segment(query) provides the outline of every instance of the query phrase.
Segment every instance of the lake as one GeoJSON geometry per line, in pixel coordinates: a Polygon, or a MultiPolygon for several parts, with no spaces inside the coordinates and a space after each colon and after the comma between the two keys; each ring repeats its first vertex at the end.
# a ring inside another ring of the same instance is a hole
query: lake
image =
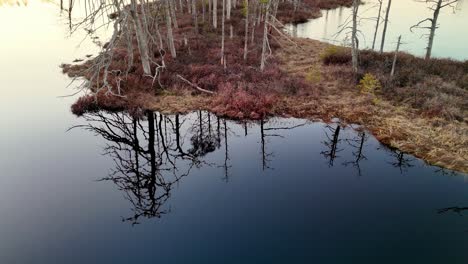
{"type": "Polygon", "coordinates": [[[0,131],[0,263],[217,263],[346,263],[352,261],[358,263],[468,263],[468,219],[461,208],[468,206],[468,179],[465,175],[430,166],[416,158],[383,146],[371,135],[357,126],[342,126],[337,120],[330,124],[297,119],[276,118],[252,123],[241,123],[223,119],[206,112],[195,112],[185,115],[162,115],[158,113],[144,113],[138,119],[123,113],[95,113],[78,118],[71,114],[70,105],[77,97],[62,97],[76,92],[68,77],[62,75],[59,65],[99,51],[91,41],[78,34],[68,37],[66,15],[59,13],[55,3],[36,1],[0,6],[0,33],[3,37],[0,52],[0,81],[2,89],[0,108],[3,114],[3,125],[0,131]]]}
{"type": "MultiPolygon", "coordinates": [[[[422,1],[405,0],[392,1],[384,51],[395,51],[399,35],[403,36],[401,50],[405,51],[418,56],[424,56],[427,45],[427,37],[428,31],[424,29],[415,29],[411,33],[410,28],[422,20],[432,16],[432,11],[428,9],[429,5],[422,1]]],[[[436,32],[433,49],[433,56],[461,60],[468,60],[468,1],[460,0],[455,9],[447,8],[443,9],[439,17],[439,27],[436,32]]],[[[351,8],[340,8],[322,12],[323,16],[295,26],[291,25],[286,28],[295,36],[315,39],[329,42],[334,44],[347,45],[349,37],[348,30],[344,30],[340,33],[342,27],[350,21],[351,13],[351,8]]],[[[378,0],[369,0],[360,6],[359,13],[360,18],[358,27],[360,31],[359,37],[360,41],[360,48],[371,48],[375,29],[378,10],[378,0]]],[[[384,16],[388,1],[384,1],[381,20],[375,46],[378,51],[380,47],[384,16]]]]}

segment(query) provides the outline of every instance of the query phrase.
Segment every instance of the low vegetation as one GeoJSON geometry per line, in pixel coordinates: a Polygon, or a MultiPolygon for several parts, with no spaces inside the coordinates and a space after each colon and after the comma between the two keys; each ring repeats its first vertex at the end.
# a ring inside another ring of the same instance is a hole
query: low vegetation
{"type": "MultiPolygon", "coordinates": [[[[160,111],[164,113],[182,113],[200,109],[210,111],[218,115],[235,119],[261,119],[276,115],[327,120],[337,117],[344,123],[358,123],[370,130],[381,142],[422,158],[429,163],[461,171],[468,172],[468,133],[467,106],[468,63],[437,59],[426,60],[402,53],[398,58],[396,74],[390,78],[393,54],[361,51],[359,63],[360,71],[356,74],[351,66],[351,52],[349,48],[339,47],[313,40],[293,39],[278,30],[282,23],[299,22],[320,15],[320,9],[336,7],[342,5],[348,6],[353,2],[348,0],[324,1],[304,0],[300,11],[293,12],[295,7],[291,1],[279,2],[276,16],[281,22],[270,21],[272,27],[264,27],[264,22],[251,26],[246,34],[244,25],[245,8],[235,8],[225,26],[224,50],[220,44],[223,40],[221,27],[214,28],[208,23],[199,23],[194,28],[192,15],[187,13],[177,13],[178,27],[173,33],[177,58],[165,53],[155,45],[150,46],[150,59],[157,67],[146,75],[142,65],[134,30],[130,32],[133,42],[130,46],[124,40],[116,42],[112,49],[112,59],[107,67],[100,68],[96,79],[96,71],[91,71],[104,57],[105,53],[81,64],[63,65],[63,71],[73,77],[82,77],[88,80],[88,93],[79,99],[72,107],[73,114],[81,115],[87,112],[100,110],[117,111],[125,110],[137,115],[146,110],[160,111]],[[110,89],[100,89],[105,73],[113,73],[105,77],[110,89]],[[248,39],[247,56],[243,58],[245,39],[248,39]],[[265,53],[265,31],[268,36],[268,45],[265,53]],[[133,62],[129,68],[129,57],[133,62]]],[[[159,32],[166,36],[168,30],[162,25],[159,32]]]]}

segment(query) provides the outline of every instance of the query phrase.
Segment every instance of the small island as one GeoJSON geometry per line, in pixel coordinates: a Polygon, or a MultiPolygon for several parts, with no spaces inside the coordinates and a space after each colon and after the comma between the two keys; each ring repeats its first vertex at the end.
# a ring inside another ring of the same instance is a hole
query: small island
{"type": "MultiPolygon", "coordinates": [[[[370,132],[382,143],[420,158],[430,164],[468,173],[468,61],[432,58],[431,49],[438,18],[433,16],[427,55],[423,58],[399,51],[389,52],[359,48],[359,22],[358,11],[362,3],[357,0],[339,0],[329,1],[309,0],[275,1],[231,0],[138,2],[133,0],[129,5],[117,2],[106,7],[98,7],[73,27],[86,27],[92,37],[94,32],[90,28],[102,26],[95,23],[102,23],[113,28],[112,37],[102,46],[102,50],[97,56],[72,64],[62,64],[63,72],[78,80],[84,80],[81,90],[85,93],[70,107],[75,115],[98,111],[126,111],[135,116],[143,116],[146,111],[158,111],[162,113],[186,113],[197,110],[205,110],[220,116],[237,120],[259,120],[277,116],[329,121],[337,117],[341,124],[358,124],[370,132]],[[351,37],[350,46],[338,46],[316,40],[292,37],[285,28],[287,24],[302,23],[321,16],[322,10],[337,8],[341,6],[351,7],[354,14],[343,28],[351,37]]],[[[437,0],[435,8],[443,9],[447,1],[437,0]]],[[[379,21],[389,22],[379,11],[379,21]]],[[[423,21],[416,27],[423,27],[423,21]]]]}

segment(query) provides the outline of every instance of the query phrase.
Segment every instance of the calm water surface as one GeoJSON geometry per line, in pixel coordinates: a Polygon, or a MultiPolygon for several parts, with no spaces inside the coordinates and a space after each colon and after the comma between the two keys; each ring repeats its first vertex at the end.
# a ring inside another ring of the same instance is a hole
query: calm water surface
{"type": "MultiPolygon", "coordinates": [[[[386,44],[384,48],[387,51],[394,51],[396,47],[396,43],[399,35],[402,35],[402,50],[421,56],[425,55],[425,49],[427,46],[427,30],[416,29],[412,33],[409,28],[425,18],[432,17],[432,12],[426,7],[430,6],[423,1],[407,0],[397,0],[392,2],[386,39],[386,44]]],[[[436,36],[434,41],[433,52],[433,57],[447,57],[459,60],[468,60],[468,0],[460,0],[455,9],[451,8],[443,9],[439,17],[439,27],[436,32],[436,36]]],[[[339,34],[343,26],[350,22],[352,13],[350,8],[339,8],[334,10],[324,11],[322,18],[311,20],[307,23],[294,26],[289,26],[288,30],[295,36],[316,39],[338,44],[346,44],[349,37],[348,31],[344,30],[339,34]]],[[[377,0],[370,0],[360,7],[360,19],[359,29],[361,33],[359,37],[361,48],[371,48],[375,29],[377,15],[378,11],[377,0]]],[[[376,50],[380,50],[381,36],[383,29],[383,24],[381,24],[378,32],[376,44],[376,50]]],[[[385,0],[381,13],[384,14],[387,4],[385,0]]],[[[383,21],[384,17],[383,15],[380,20],[383,21]]]]}
{"type": "Polygon", "coordinates": [[[370,135],[336,123],[329,125],[296,119],[276,119],[248,124],[226,121],[203,111],[179,116],[165,116],[148,112],[139,120],[124,114],[97,114],[76,118],[68,110],[75,97],[59,98],[75,91],[66,87],[70,80],[60,73],[59,64],[97,52],[93,45],[79,36],[67,37],[66,19],[57,14],[56,4],[30,1],[27,6],[5,5],[0,8],[0,35],[4,37],[0,46],[0,70],[2,126],[0,133],[0,263],[288,263],[389,263],[468,263],[468,218],[453,211],[438,213],[443,207],[468,207],[468,185],[466,176],[428,166],[418,159],[383,147],[370,135]]]}

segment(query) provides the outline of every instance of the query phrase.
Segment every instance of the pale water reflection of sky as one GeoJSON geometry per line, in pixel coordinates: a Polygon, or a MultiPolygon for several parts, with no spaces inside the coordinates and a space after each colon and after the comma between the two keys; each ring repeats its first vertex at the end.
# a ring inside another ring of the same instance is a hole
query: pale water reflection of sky
{"type": "MultiPolygon", "coordinates": [[[[427,40],[423,35],[428,32],[424,30],[415,30],[413,34],[410,30],[411,26],[426,18],[431,16],[431,11],[428,9],[426,4],[412,0],[393,0],[389,20],[385,49],[390,51],[395,49],[397,39],[399,35],[402,35],[402,39],[405,44],[401,49],[417,55],[424,55],[427,44],[427,40]]],[[[448,57],[460,60],[464,60],[468,59],[468,1],[464,0],[460,0],[455,12],[452,8],[447,8],[442,11],[439,20],[439,24],[440,28],[436,31],[436,36],[433,49],[433,55],[437,57],[448,57]]],[[[324,11],[322,17],[311,21],[305,24],[298,25],[296,32],[297,36],[330,41],[335,43],[342,44],[345,34],[336,35],[340,26],[349,19],[351,12],[349,8],[340,8],[334,10],[324,11]]],[[[362,19],[359,28],[364,33],[360,37],[361,43],[361,47],[371,47],[375,28],[375,20],[369,19],[362,19]]],[[[360,7],[360,14],[362,18],[372,18],[376,16],[378,9],[376,0],[367,0],[365,5],[360,7]]],[[[376,44],[376,47],[380,47],[381,32],[383,28],[381,24],[376,44]]],[[[385,10],[387,1],[384,1],[384,5],[383,10],[385,10]]]]}

